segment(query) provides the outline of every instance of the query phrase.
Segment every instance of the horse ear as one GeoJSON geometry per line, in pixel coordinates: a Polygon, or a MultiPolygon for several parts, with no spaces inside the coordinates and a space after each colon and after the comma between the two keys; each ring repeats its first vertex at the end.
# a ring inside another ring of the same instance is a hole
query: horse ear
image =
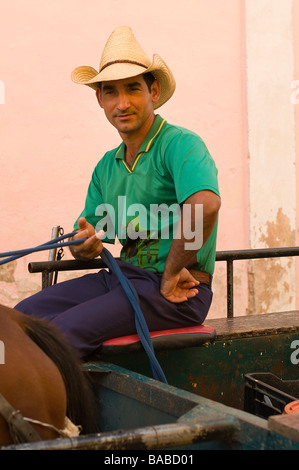
{"type": "Polygon", "coordinates": [[[67,397],[67,414],[70,420],[82,427],[82,433],[84,434],[97,432],[97,428],[94,414],[95,406],[94,395],[90,384],[82,368],[81,362],[74,354],[73,348],[67,343],[59,330],[53,325],[42,319],[34,317],[25,314],[25,333],[45,352],[58,368],[64,381],[67,397]]]}
{"type": "MultiPolygon", "coordinates": [[[[66,416],[74,423],[82,428],[82,434],[98,432],[95,411],[95,397],[87,374],[84,370],[72,347],[66,342],[60,331],[46,320],[23,314],[18,310],[0,305],[0,324],[1,340],[5,345],[6,352],[10,359],[4,366],[0,366],[0,377],[1,391],[7,400],[25,417],[29,419],[33,417],[47,426],[37,427],[38,439],[52,439],[58,436],[52,427],[49,431],[48,424],[63,431],[66,416]],[[19,390],[16,384],[17,379],[22,382],[22,393],[19,399],[19,390]],[[34,351],[35,361],[31,362],[34,351]],[[19,357],[23,357],[20,365],[19,357]],[[27,375],[29,369],[33,372],[27,375]],[[43,422],[47,416],[47,422],[43,422]]],[[[4,436],[2,427],[0,425],[0,445],[10,445],[13,440],[6,425],[4,436]]],[[[21,442],[27,442],[24,437],[21,442]]]]}

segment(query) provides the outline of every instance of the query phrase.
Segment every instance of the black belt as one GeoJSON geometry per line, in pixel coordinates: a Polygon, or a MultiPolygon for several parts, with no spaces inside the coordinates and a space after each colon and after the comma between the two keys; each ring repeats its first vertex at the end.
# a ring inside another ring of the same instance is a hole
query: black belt
{"type": "MultiPolygon", "coordinates": [[[[201,283],[206,285],[211,286],[213,277],[210,273],[201,271],[194,269],[190,269],[186,268],[195,279],[201,283]]],[[[163,273],[155,273],[159,276],[163,276],[163,273]]]]}
{"type": "Polygon", "coordinates": [[[210,287],[212,279],[212,275],[209,273],[201,271],[194,269],[188,269],[188,270],[193,277],[198,281],[203,284],[209,285],[210,287]]]}

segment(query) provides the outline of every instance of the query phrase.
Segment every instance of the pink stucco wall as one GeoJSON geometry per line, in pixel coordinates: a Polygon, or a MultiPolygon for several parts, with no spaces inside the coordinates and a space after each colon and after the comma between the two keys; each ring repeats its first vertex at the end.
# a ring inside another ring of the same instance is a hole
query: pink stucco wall
{"type": "MultiPolygon", "coordinates": [[[[294,43],[294,80],[299,81],[299,1],[295,0],[293,7],[293,21],[294,43]]],[[[295,141],[296,155],[298,160],[299,152],[299,103],[294,105],[295,121],[295,141]]],[[[296,207],[297,207],[296,214],[296,218],[298,222],[299,218],[299,191],[297,190],[296,196],[297,194],[296,207]]],[[[296,168],[296,187],[299,188],[299,170],[297,165],[296,168]]],[[[296,245],[299,246],[299,232],[298,223],[297,221],[296,240],[296,245]]],[[[296,268],[299,273],[299,258],[297,258],[296,268]]],[[[297,290],[297,305],[299,305],[299,290],[297,290]]],[[[297,99],[299,99],[299,92],[297,86],[296,95],[297,99]]]]}
{"type": "MultiPolygon", "coordinates": [[[[171,0],[153,0],[149,3],[132,1],[68,0],[47,2],[35,0],[5,2],[0,0],[0,80],[5,84],[5,103],[0,106],[0,196],[1,206],[0,251],[36,245],[48,239],[52,226],[58,224],[69,230],[82,207],[91,173],[96,163],[106,150],[119,144],[119,136],[107,122],[90,89],[73,84],[70,79],[70,73],[77,65],[92,65],[97,69],[102,48],[111,32],[117,25],[128,24],[150,57],[156,51],[165,59],[176,77],[177,89],[173,98],[158,111],[170,122],[190,128],[201,136],[208,146],[218,166],[222,205],[219,226],[218,250],[248,248],[248,196],[246,96],[246,57],[244,39],[244,0],[189,0],[183,3],[171,0]]],[[[28,260],[42,259],[40,255],[33,255],[19,261],[13,268],[6,268],[0,272],[0,302],[12,305],[20,298],[39,288],[39,278],[26,272],[28,260]]],[[[215,298],[211,316],[225,316],[225,266],[218,265],[215,278],[215,298]]],[[[236,300],[239,314],[245,314],[247,298],[247,288],[237,289],[236,300]]],[[[239,286],[247,282],[244,264],[236,268],[236,279],[239,286]]],[[[298,45],[298,26],[295,27],[298,45]]],[[[299,0],[295,0],[297,14],[299,0]]],[[[299,119],[297,110],[297,131],[299,119]]]]}

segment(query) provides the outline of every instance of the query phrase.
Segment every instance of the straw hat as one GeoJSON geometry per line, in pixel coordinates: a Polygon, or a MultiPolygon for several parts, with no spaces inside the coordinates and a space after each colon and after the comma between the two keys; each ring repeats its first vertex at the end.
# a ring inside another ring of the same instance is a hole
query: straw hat
{"type": "Polygon", "coordinates": [[[175,89],[175,80],[169,68],[158,54],[154,54],[152,62],[147,56],[135,38],[130,27],[126,26],[122,26],[115,29],[110,36],[103,51],[98,71],[92,67],[86,66],[77,67],[72,73],[71,78],[76,83],[83,84],[95,89],[97,88],[99,82],[123,79],[133,77],[150,71],[159,82],[161,87],[161,95],[158,101],[154,105],[155,110],[166,102],[172,95],[175,89]]]}

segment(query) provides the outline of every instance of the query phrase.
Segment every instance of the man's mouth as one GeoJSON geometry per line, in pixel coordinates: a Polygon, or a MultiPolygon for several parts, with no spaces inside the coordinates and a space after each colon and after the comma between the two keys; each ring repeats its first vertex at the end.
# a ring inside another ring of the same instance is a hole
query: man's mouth
{"type": "Polygon", "coordinates": [[[116,117],[117,118],[121,120],[124,120],[129,118],[134,114],[132,113],[123,113],[121,114],[117,114],[116,117]]]}

